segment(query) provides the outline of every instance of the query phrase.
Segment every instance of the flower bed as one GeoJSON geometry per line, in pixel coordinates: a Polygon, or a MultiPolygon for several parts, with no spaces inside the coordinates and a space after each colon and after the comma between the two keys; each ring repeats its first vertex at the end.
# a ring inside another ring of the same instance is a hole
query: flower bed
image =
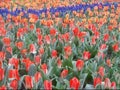
{"type": "MultiPolygon", "coordinates": [[[[70,5],[71,2],[66,1],[66,2],[63,6],[60,1],[61,5],[57,5],[45,8],[41,7],[41,9],[34,7],[30,4],[31,5],[25,5],[30,1],[27,0],[24,2],[19,3],[13,0],[8,4],[0,5],[0,62],[0,90],[7,89],[44,89],[48,90],[55,89],[59,90],[60,89],[72,89],[76,90],[81,89],[119,89],[120,87],[120,35],[120,3],[86,3],[82,2],[80,3],[76,1],[73,5],[70,5]],[[11,3],[14,6],[10,6],[11,3]]],[[[36,3],[41,5],[45,5],[49,2],[43,0],[41,4],[36,2],[35,3],[35,7],[36,3]]]]}

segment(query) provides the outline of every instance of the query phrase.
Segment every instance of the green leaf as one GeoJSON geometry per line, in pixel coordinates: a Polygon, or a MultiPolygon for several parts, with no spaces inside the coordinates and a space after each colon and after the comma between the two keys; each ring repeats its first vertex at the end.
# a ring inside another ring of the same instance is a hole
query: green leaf
{"type": "Polygon", "coordinates": [[[26,69],[19,69],[19,72],[20,76],[27,75],[26,69]]]}
{"type": "Polygon", "coordinates": [[[67,75],[66,78],[68,80],[70,80],[73,76],[74,78],[74,73],[71,73],[67,75]]]}
{"type": "Polygon", "coordinates": [[[97,45],[91,46],[87,43],[85,43],[84,46],[86,51],[89,51],[91,54],[91,58],[94,58],[98,52],[98,46],[97,45]]]}
{"type": "Polygon", "coordinates": [[[37,69],[35,65],[33,64],[32,64],[29,69],[28,74],[28,75],[33,76],[34,76],[35,72],[36,74],[37,69]]]}
{"type": "Polygon", "coordinates": [[[63,80],[64,82],[67,90],[69,87],[69,81],[66,79],[63,80]]]}
{"type": "Polygon", "coordinates": [[[93,85],[89,84],[88,83],[85,87],[86,90],[88,89],[92,89],[93,90],[94,89],[93,85]]]}
{"type": "Polygon", "coordinates": [[[53,76],[54,75],[59,76],[60,74],[60,69],[58,67],[55,59],[49,59],[49,64],[48,62],[49,67],[47,75],[49,76],[53,76]]]}
{"type": "Polygon", "coordinates": [[[39,70],[41,73],[43,80],[44,81],[45,80],[49,80],[48,76],[42,71],[44,70],[39,69],[39,70]]]}
{"type": "Polygon", "coordinates": [[[61,84],[58,80],[57,83],[56,88],[58,89],[62,89],[61,86],[61,84]]]}
{"type": "Polygon", "coordinates": [[[2,51],[3,45],[2,41],[0,39],[0,51],[2,51]]]}
{"type": "Polygon", "coordinates": [[[97,63],[95,62],[89,62],[87,68],[90,73],[95,74],[95,73],[97,70],[97,63]]]}
{"type": "Polygon", "coordinates": [[[33,89],[37,89],[35,90],[39,89],[43,89],[44,88],[43,85],[43,79],[41,78],[38,83],[35,84],[33,88],[33,89]]]}
{"type": "Polygon", "coordinates": [[[82,87],[86,84],[85,83],[88,73],[83,73],[85,74],[80,74],[81,87],[82,90],[84,88],[82,87]]]}
{"type": "Polygon", "coordinates": [[[98,84],[96,87],[96,89],[103,90],[105,89],[101,89],[104,87],[102,85],[98,84]]]}
{"type": "MultiPolygon", "coordinates": [[[[27,75],[23,75],[20,79],[18,85],[18,89],[21,89],[22,87],[22,85],[24,85],[24,77],[27,75]]],[[[26,86],[24,86],[24,87],[25,87],[26,86]]]]}
{"type": "Polygon", "coordinates": [[[91,74],[92,73],[88,73],[87,77],[86,78],[85,83],[87,84],[90,83],[88,84],[93,84],[93,78],[91,74]]]}
{"type": "Polygon", "coordinates": [[[68,67],[73,68],[72,61],[70,60],[64,60],[62,65],[64,66],[62,67],[68,67]]]}

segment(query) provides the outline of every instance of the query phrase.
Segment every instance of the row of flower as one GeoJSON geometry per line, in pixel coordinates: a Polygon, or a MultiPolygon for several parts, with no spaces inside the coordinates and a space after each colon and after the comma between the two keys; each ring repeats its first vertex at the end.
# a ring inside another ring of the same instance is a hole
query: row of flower
{"type": "Polygon", "coordinates": [[[30,14],[34,14],[38,16],[39,16],[44,13],[45,15],[47,13],[54,14],[58,12],[61,13],[62,16],[68,12],[78,11],[83,10],[85,14],[85,11],[90,8],[92,11],[94,8],[95,7],[99,7],[99,9],[104,7],[105,6],[113,7],[117,8],[118,7],[118,3],[112,3],[114,4],[110,3],[96,3],[92,4],[80,4],[69,6],[57,7],[53,8],[55,7],[52,7],[48,9],[46,8],[48,7],[38,10],[29,8],[27,11],[26,8],[19,8],[21,9],[17,8],[14,10],[11,8],[11,10],[7,9],[8,8],[2,9],[0,9],[0,13],[3,17],[7,17],[8,13],[9,14],[13,16],[17,16],[21,14],[19,13],[23,13],[24,15],[24,17],[26,17],[30,14]]]}
{"type": "Polygon", "coordinates": [[[50,12],[46,12],[41,13],[41,16],[37,15],[33,13],[29,13],[27,17],[24,17],[25,13],[22,12],[15,16],[11,14],[6,14],[6,19],[2,14],[0,17],[0,77],[0,90],[7,89],[44,89],[48,90],[55,89],[72,89],[76,90],[85,88],[86,89],[92,89],[96,88],[103,89],[119,89],[120,87],[120,55],[120,4],[109,4],[110,5],[101,4],[92,8],[87,7],[85,12],[82,10],[73,10],[72,12],[66,11],[61,17],[61,12],[56,12],[52,14],[50,12]]]}
{"type": "MultiPolygon", "coordinates": [[[[83,4],[90,3],[88,4],[100,3],[100,0],[56,0],[58,1],[52,0],[4,0],[4,2],[1,0],[0,3],[0,7],[5,8],[11,9],[11,5],[14,9],[21,7],[19,8],[24,7],[26,7],[28,10],[28,8],[39,9],[37,10],[41,9],[46,8],[48,9],[52,7],[56,8],[57,7],[63,7],[73,5],[79,4],[83,4]]],[[[103,2],[106,1],[111,2],[111,0],[102,0],[103,2]]]]}

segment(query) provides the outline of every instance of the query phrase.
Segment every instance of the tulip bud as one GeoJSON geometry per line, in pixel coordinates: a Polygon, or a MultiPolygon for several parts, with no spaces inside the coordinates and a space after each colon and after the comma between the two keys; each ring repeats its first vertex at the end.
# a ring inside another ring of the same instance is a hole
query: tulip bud
{"type": "Polygon", "coordinates": [[[79,90],[80,86],[80,82],[76,77],[72,77],[74,78],[70,79],[69,84],[71,89],[78,90],[79,90]]]}
{"type": "Polygon", "coordinates": [[[105,89],[110,89],[111,87],[111,83],[109,78],[106,78],[104,82],[105,82],[105,86],[104,84],[105,89]]]}
{"type": "Polygon", "coordinates": [[[95,77],[93,81],[94,87],[95,89],[97,85],[101,84],[102,81],[101,78],[97,77],[95,77]]]}
{"type": "Polygon", "coordinates": [[[83,54],[83,58],[86,60],[90,59],[91,55],[89,51],[84,51],[83,54]]]}
{"type": "Polygon", "coordinates": [[[84,64],[84,61],[82,60],[77,60],[76,63],[76,67],[79,71],[83,68],[84,64]]]}
{"type": "Polygon", "coordinates": [[[69,70],[65,69],[61,72],[61,77],[64,78],[68,75],[68,71],[69,70]]]}
{"type": "Polygon", "coordinates": [[[30,89],[34,86],[33,85],[32,77],[27,75],[26,77],[25,75],[25,85],[26,89],[30,89]]]}
{"type": "Polygon", "coordinates": [[[111,84],[111,89],[117,90],[116,89],[116,84],[117,83],[113,82],[111,84]]]}
{"type": "Polygon", "coordinates": [[[52,82],[47,80],[45,80],[44,83],[44,89],[47,90],[52,90],[52,82]]]}
{"type": "Polygon", "coordinates": [[[14,81],[13,79],[10,83],[10,87],[14,90],[17,90],[18,85],[18,81],[14,79],[14,81]]]}
{"type": "Polygon", "coordinates": [[[0,81],[4,79],[4,69],[0,68],[0,81]]]}
{"type": "Polygon", "coordinates": [[[104,69],[105,71],[104,67],[101,66],[101,68],[100,66],[98,72],[101,77],[105,76],[104,75],[104,69]]]}
{"type": "Polygon", "coordinates": [[[54,58],[58,57],[57,56],[57,51],[56,50],[52,50],[51,56],[54,58]]]}
{"type": "Polygon", "coordinates": [[[40,72],[36,72],[34,76],[34,79],[36,83],[38,82],[41,77],[42,77],[40,72]]]}

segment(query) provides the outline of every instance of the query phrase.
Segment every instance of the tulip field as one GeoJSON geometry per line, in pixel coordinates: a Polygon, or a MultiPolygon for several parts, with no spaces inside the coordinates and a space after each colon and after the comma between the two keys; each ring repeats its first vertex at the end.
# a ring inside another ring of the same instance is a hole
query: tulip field
{"type": "Polygon", "coordinates": [[[120,4],[119,0],[114,0],[110,2],[106,0],[44,0],[0,0],[0,90],[47,90],[76,90],[99,89],[103,90],[106,89],[114,89],[112,90],[120,89],[120,4]]]}

